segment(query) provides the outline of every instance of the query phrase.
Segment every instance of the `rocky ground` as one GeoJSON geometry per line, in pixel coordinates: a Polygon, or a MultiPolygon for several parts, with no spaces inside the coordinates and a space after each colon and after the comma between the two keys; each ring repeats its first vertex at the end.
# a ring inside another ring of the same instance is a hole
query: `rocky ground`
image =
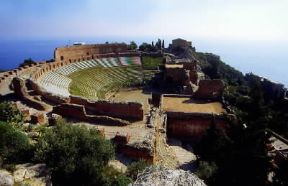
{"type": "Polygon", "coordinates": [[[137,179],[131,186],[173,186],[177,185],[186,186],[206,186],[206,184],[194,174],[187,171],[181,170],[169,170],[169,169],[158,166],[153,167],[153,166],[145,169],[142,173],[138,174],[137,179]]]}
{"type": "Polygon", "coordinates": [[[51,174],[49,170],[47,168],[45,164],[32,164],[26,163],[28,164],[20,164],[15,166],[15,170],[10,172],[6,170],[0,170],[0,186],[13,186],[18,184],[22,185],[37,186],[52,186],[51,178],[51,174]]]}

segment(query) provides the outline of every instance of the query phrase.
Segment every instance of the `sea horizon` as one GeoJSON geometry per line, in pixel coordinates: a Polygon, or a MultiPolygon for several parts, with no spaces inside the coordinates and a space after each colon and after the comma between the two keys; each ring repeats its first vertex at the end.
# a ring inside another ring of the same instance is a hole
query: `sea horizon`
{"type": "MultiPolygon", "coordinates": [[[[288,56],[288,44],[284,42],[258,41],[251,41],[247,42],[241,41],[231,41],[185,38],[182,39],[192,40],[192,44],[198,52],[203,52],[212,53],[220,56],[222,61],[245,74],[250,72],[275,82],[281,83],[286,87],[288,87],[288,75],[286,75],[286,70],[288,66],[287,62],[288,56]]],[[[100,37],[98,38],[78,38],[56,39],[6,39],[0,41],[1,48],[0,49],[0,69],[5,70],[10,70],[16,68],[26,59],[30,58],[36,61],[42,61],[52,59],[54,56],[54,49],[57,47],[62,47],[68,45],[73,45],[74,42],[85,42],[86,44],[111,42],[123,42],[128,43],[131,41],[135,41],[138,45],[144,42],[150,43],[157,40],[157,37],[128,38],[120,37],[100,37]]],[[[166,47],[171,43],[173,38],[164,38],[166,47]]]]}

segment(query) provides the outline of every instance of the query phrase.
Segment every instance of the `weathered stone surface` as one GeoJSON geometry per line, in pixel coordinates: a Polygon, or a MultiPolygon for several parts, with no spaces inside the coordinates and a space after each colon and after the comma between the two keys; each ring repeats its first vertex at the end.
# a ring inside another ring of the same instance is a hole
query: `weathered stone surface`
{"type": "Polygon", "coordinates": [[[83,105],[71,104],[63,104],[53,107],[53,111],[52,112],[60,115],[64,117],[73,118],[79,120],[85,121],[93,123],[98,123],[110,125],[125,126],[131,124],[128,121],[120,119],[107,116],[88,115],[83,105]]]}
{"type": "Polygon", "coordinates": [[[197,91],[195,92],[194,96],[195,98],[206,99],[220,99],[223,93],[225,86],[224,87],[224,82],[221,80],[201,80],[199,83],[199,87],[197,91]]]}
{"type": "Polygon", "coordinates": [[[16,166],[16,170],[13,173],[14,179],[16,183],[28,184],[34,186],[52,186],[51,178],[51,174],[45,164],[37,164],[35,165],[27,163],[28,164],[21,164],[16,166]]]}
{"type": "Polygon", "coordinates": [[[145,169],[142,173],[138,174],[137,179],[132,185],[135,186],[176,186],[180,185],[183,186],[206,186],[206,185],[202,180],[192,173],[188,171],[178,170],[168,170],[168,169],[157,166],[153,167],[149,167],[145,169]]]}
{"type": "Polygon", "coordinates": [[[100,101],[93,101],[74,96],[70,96],[70,102],[73,104],[82,105],[84,106],[87,113],[91,113],[91,115],[104,115],[112,117],[114,117],[127,120],[143,120],[143,105],[139,103],[133,102],[120,102],[100,101]]]}
{"type": "Polygon", "coordinates": [[[52,115],[48,118],[48,121],[49,125],[53,125],[52,126],[57,124],[57,121],[63,118],[59,115],[57,114],[52,113],[54,114],[50,114],[52,115]]]}
{"type": "Polygon", "coordinates": [[[31,119],[30,116],[30,110],[28,109],[22,109],[21,112],[22,115],[24,120],[27,121],[29,121],[31,119]]]}
{"type": "Polygon", "coordinates": [[[31,116],[31,123],[36,124],[44,124],[45,122],[45,117],[44,113],[36,113],[32,115],[31,116]]]}
{"type": "Polygon", "coordinates": [[[12,175],[8,171],[4,170],[0,170],[0,186],[13,186],[14,184],[14,179],[12,175]]]}
{"type": "Polygon", "coordinates": [[[27,88],[25,84],[25,80],[18,77],[14,77],[12,81],[14,91],[16,95],[17,96],[24,101],[27,105],[39,110],[49,110],[49,107],[44,103],[40,101],[36,100],[31,96],[28,93],[27,88]]]}
{"type": "Polygon", "coordinates": [[[75,61],[81,60],[85,60],[90,58],[90,59],[102,54],[109,53],[116,53],[127,52],[129,47],[125,44],[100,44],[98,45],[82,45],[65,47],[61,48],[57,48],[55,51],[55,60],[58,61],[72,61],[77,60],[75,61]]]}

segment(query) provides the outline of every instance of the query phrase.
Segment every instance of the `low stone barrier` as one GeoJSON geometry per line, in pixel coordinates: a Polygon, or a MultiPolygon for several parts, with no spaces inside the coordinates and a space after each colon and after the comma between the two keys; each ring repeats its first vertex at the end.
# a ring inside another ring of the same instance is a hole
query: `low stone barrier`
{"type": "Polygon", "coordinates": [[[216,100],[221,98],[223,93],[224,89],[225,86],[223,81],[221,80],[200,80],[199,84],[199,88],[198,89],[193,96],[194,98],[205,99],[211,99],[216,100]]]}
{"type": "MultiPolygon", "coordinates": [[[[229,118],[225,115],[217,115],[210,113],[192,113],[172,112],[167,112],[167,119],[166,123],[167,127],[167,133],[169,137],[175,137],[180,139],[189,141],[192,140],[197,141],[201,139],[206,133],[209,128],[214,125],[217,128],[221,130],[225,130],[229,127],[228,122],[229,124],[229,118]]],[[[232,116],[231,114],[231,118],[233,118],[232,116]]]]}
{"type": "Polygon", "coordinates": [[[60,115],[64,117],[73,118],[78,120],[85,121],[93,123],[105,124],[110,125],[125,126],[130,124],[130,122],[120,119],[107,116],[88,115],[86,112],[85,108],[83,105],[71,104],[66,103],[53,107],[53,111],[52,112],[60,115]]]}
{"type": "Polygon", "coordinates": [[[94,115],[104,115],[133,121],[134,120],[143,120],[143,105],[139,103],[133,102],[120,102],[100,101],[93,101],[89,100],[79,97],[74,96],[70,96],[70,103],[73,104],[83,105],[88,113],[90,113],[94,115]]]}
{"type": "Polygon", "coordinates": [[[21,99],[29,106],[38,110],[40,110],[44,111],[49,109],[49,107],[45,104],[40,101],[33,99],[33,97],[29,95],[25,84],[25,80],[21,79],[22,78],[15,77],[14,79],[13,77],[12,83],[15,95],[19,97],[21,99]]]}

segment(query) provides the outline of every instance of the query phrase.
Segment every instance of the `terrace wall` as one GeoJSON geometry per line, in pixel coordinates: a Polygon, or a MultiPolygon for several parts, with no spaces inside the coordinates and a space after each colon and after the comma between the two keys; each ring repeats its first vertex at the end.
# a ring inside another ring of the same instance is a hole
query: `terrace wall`
{"type": "Polygon", "coordinates": [[[63,97],[58,95],[55,95],[49,92],[47,92],[41,88],[38,84],[31,80],[28,80],[28,83],[31,87],[37,94],[41,96],[44,101],[48,101],[49,103],[56,104],[68,103],[70,102],[70,98],[63,97]]]}
{"type": "Polygon", "coordinates": [[[103,116],[91,115],[87,114],[84,106],[83,105],[71,104],[66,103],[53,107],[53,111],[52,112],[68,118],[73,118],[78,120],[85,121],[93,123],[99,123],[103,124],[112,125],[122,126],[129,125],[130,123],[124,120],[107,116],[103,116]]]}
{"type": "Polygon", "coordinates": [[[35,70],[37,66],[37,64],[32,64],[28,65],[25,65],[27,66],[17,68],[13,70],[8,71],[1,73],[0,74],[0,86],[3,83],[7,83],[6,80],[8,79],[12,80],[11,79],[17,76],[21,76],[21,75],[29,70],[35,70]]]}
{"type": "Polygon", "coordinates": [[[78,97],[72,96],[70,96],[70,103],[73,104],[83,105],[88,113],[91,113],[95,115],[104,115],[108,116],[115,117],[127,120],[143,120],[143,105],[139,103],[131,102],[124,103],[124,102],[119,103],[106,101],[92,101],[78,97]]]}
{"type": "Polygon", "coordinates": [[[126,146],[121,147],[120,152],[127,156],[127,157],[137,160],[144,160],[150,163],[153,163],[154,159],[154,156],[152,155],[148,152],[142,149],[139,149],[128,145],[124,145],[126,146]]]}
{"type": "Polygon", "coordinates": [[[220,99],[223,93],[224,89],[224,82],[221,80],[200,80],[199,84],[199,88],[198,89],[193,96],[196,98],[203,99],[220,99]]]}
{"type": "Polygon", "coordinates": [[[119,53],[127,52],[129,47],[125,44],[101,44],[99,45],[81,45],[58,48],[55,49],[54,56],[56,61],[73,61],[75,62],[80,60],[80,61],[92,59],[99,57],[100,57],[100,54],[119,53]]]}
{"type": "Polygon", "coordinates": [[[174,137],[179,138],[183,140],[188,140],[188,141],[192,140],[196,141],[201,139],[206,133],[209,128],[213,125],[217,128],[221,130],[225,130],[227,127],[228,119],[221,115],[215,115],[207,113],[208,114],[198,113],[191,113],[171,112],[167,112],[167,131],[168,137],[174,137]]]}
{"type": "Polygon", "coordinates": [[[31,96],[29,94],[27,90],[26,84],[25,80],[24,80],[20,78],[16,77],[12,80],[12,84],[14,91],[15,95],[19,97],[21,99],[28,105],[36,109],[41,110],[49,110],[49,107],[45,104],[40,101],[36,100],[31,96]]]}

